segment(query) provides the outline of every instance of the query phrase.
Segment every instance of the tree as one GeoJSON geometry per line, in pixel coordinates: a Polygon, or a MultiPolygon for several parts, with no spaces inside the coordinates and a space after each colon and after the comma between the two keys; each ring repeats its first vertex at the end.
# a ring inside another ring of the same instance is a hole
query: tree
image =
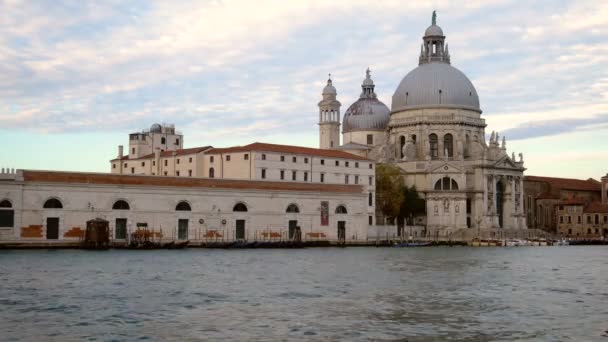
{"type": "Polygon", "coordinates": [[[398,217],[404,197],[404,191],[402,190],[404,186],[404,181],[399,168],[395,166],[387,164],[378,164],[376,170],[376,208],[387,218],[391,221],[398,217]]]}
{"type": "Polygon", "coordinates": [[[410,189],[406,186],[402,187],[403,196],[403,200],[401,203],[399,214],[399,223],[401,224],[407,220],[408,225],[413,225],[413,217],[414,217],[426,214],[426,204],[424,199],[420,198],[419,194],[414,184],[410,189]]]}

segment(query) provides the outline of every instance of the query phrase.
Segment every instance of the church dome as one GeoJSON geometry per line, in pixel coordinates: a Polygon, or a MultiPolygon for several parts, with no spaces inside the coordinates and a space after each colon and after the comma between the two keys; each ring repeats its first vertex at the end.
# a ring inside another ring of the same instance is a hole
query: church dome
{"type": "Polygon", "coordinates": [[[392,111],[394,112],[406,109],[422,108],[427,107],[454,107],[481,111],[477,93],[472,83],[464,73],[449,64],[441,62],[433,62],[420,65],[405,76],[394,93],[392,100],[392,111]]]}
{"type": "Polygon", "coordinates": [[[375,87],[370,75],[369,68],[366,73],[366,77],[362,84],[362,92],[359,99],[350,106],[345,113],[343,119],[343,133],[348,133],[354,131],[385,130],[390,118],[390,110],[385,104],[378,100],[373,88],[375,87]]]}
{"type": "Polygon", "coordinates": [[[160,133],[162,130],[162,128],[160,124],[156,123],[150,126],[150,132],[155,133],[160,133]]]}
{"type": "Polygon", "coordinates": [[[335,87],[333,86],[331,78],[329,78],[327,82],[327,85],[323,88],[322,95],[337,95],[337,92],[335,87]]]}
{"type": "Polygon", "coordinates": [[[436,12],[433,12],[432,23],[425,32],[419,58],[419,66],[407,74],[401,81],[392,98],[392,112],[397,112],[402,110],[433,107],[458,108],[473,110],[481,113],[478,96],[474,86],[465,74],[450,64],[450,54],[442,30],[436,23],[436,12]]]}

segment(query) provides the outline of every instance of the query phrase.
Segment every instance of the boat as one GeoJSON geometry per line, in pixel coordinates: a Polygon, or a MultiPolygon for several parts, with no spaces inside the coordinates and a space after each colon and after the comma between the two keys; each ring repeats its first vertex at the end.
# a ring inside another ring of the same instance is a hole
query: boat
{"type": "Polygon", "coordinates": [[[570,244],[568,240],[562,239],[560,240],[558,240],[554,242],[554,245],[557,246],[569,246],[570,244]]]}
{"type": "Polygon", "coordinates": [[[400,248],[403,247],[424,247],[433,245],[430,243],[432,242],[409,242],[405,243],[397,243],[393,246],[396,247],[400,248]]]}

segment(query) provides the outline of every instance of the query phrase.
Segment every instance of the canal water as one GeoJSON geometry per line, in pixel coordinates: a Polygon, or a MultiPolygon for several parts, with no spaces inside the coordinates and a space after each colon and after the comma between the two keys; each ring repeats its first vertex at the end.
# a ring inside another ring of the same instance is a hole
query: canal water
{"type": "Polygon", "coordinates": [[[53,250],[25,251],[0,251],[0,341],[143,340],[244,340],[267,341],[290,340],[355,341],[372,340],[426,341],[449,340],[498,341],[607,341],[608,319],[608,247],[592,247],[542,247],[486,248],[446,247],[414,248],[315,248],[296,250],[209,250],[200,249],[145,251],[112,250],[108,251],[53,250]]]}

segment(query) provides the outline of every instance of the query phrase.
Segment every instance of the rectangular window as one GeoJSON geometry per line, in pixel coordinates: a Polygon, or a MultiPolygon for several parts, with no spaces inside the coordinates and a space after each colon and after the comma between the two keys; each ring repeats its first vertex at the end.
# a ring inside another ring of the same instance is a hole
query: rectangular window
{"type": "Polygon", "coordinates": [[[176,171],[176,176],[180,176],[180,172],[178,171],[176,171]]]}
{"type": "Polygon", "coordinates": [[[373,165],[371,162],[369,165],[369,169],[373,169],[373,165]]]}
{"type": "Polygon", "coordinates": [[[226,155],[226,161],[230,161],[231,157],[230,155],[226,155]]]}
{"type": "Polygon", "coordinates": [[[359,184],[359,176],[357,175],[355,175],[355,179],[354,183],[357,184],[359,184]]]}
{"type": "Polygon", "coordinates": [[[369,134],[367,136],[367,144],[369,145],[373,145],[373,135],[369,134]]]}
{"type": "Polygon", "coordinates": [[[560,216],[560,223],[564,223],[564,221],[563,216],[560,216]]]}
{"type": "Polygon", "coordinates": [[[373,184],[373,177],[371,176],[369,176],[369,186],[372,186],[373,184]]]}
{"type": "Polygon", "coordinates": [[[135,148],[132,148],[132,154],[135,154],[135,148]]]}
{"type": "Polygon", "coordinates": [[[323,183],[324,181],[324,175],[322,172],[320,175],[320,182],[323,183]]]}
{"type": "Polygon", "coordinates": [[[284,180],[284,170],[281,170],[280,173],[280,179],[283,180],[284,180]]]}
{"type": "Polygon", "coordinates": [[[154,167],[156,165],[155,161],[153,161],[152,164],[154,167]]]}
{"type": "Polygon", "coordinates": [[[135,170],[133,166],[131,169],[131,174],[132,174],[136,173],[134,172],[135,170]]]}
{"type": "Polygon", "coordinates": [[[244,160],[248,160],[249,158],[249,154],[244,154],[244,160]]]}
{"type": "Polygon", "coordinates": [[[595,217],[595,223],[596,225],[599,224],[599,215],[596,214],[595,217]]]}
{"type": "Polygon", "coordinates": [[[176,161],[177,164],[180,164],[180,160],[179,157],[176,161]]]}
{"type": "Polygon", "coordinates": [[[165,144],[166,142],[166,141],[165,137],[161,137],[161,144],[165,144]]]}
{"type": "Polygon", "coordinates": [[[335,166],[339,166],[339,162],[337,159],[335,162],[335,166]]]}
{"type": "Polygon", "coordinates": [[[292,171],[292,180],[295,181],[296,179],[296,171],[292,171]]]}
{"type": "Polygon", "coordinates": [[[112,165],[114,170],[116,168],[116,164],[115,164],[112,165]]]}
{"type": "Polygon", "coordinates": [[[167,171],[164,171],[164,176],[167,176],[167,171]]]}
{"type": "Polygon", "coordinates": [[[349,167],[349,163],[347,160],[345,163],[345,167],[349,167]]]}
{"type": "Polygon", "coordinates": [[[297,162],[297,158],[295,157],[296,156],[292,157],[292,162],[296,163],[297,162]]]}
{"type": "Polygon", "coordinates": [[[320,162],[321,165],[324,165],[325,163],[324,159],[321,159],[320,162]]]}
{"type": "Polygon", "coordinates": [[[580,224],[582,223],[582,219],[581,216],[578,216],[577,219],[577,223],[580,224]]]}
{"type": "Polygon", "coordinates": [[[345,175],[345,184],[349,184],[349,175],[345,175]]]}
{"type": "Polygon", "coordinates": [[[214,156],[210,156],[210,163],[213,163],[214,161],[214,156]]]}
{"type": "Polygon", "coordinates": [[[308,158],[304,158],[304,163],[307,164],[308,164],[308,158]]]}
{"type": "Polygon", "coordinates": [[[591,216],[587,216],[587,223],[590,224],[591,224],[591,216]]]}
{"type": "Polygon", "coordinates": [[[261,177],[262,179],[266,179],[266,169],[262,169],[261,172],[261,177]]]}
{"type": "Polygon", "coordinates": [[[568,223],[571,224],[572,223],[572,219],[571,216],[568,216],[568,223]]]}
{"type": "Polygon", "coordinates": [[[179,138],[176,138],[175,143],[175,145],[179,145],[179,138]]]}
{"type": "Polygon", "coordinates": [[[368,216],[368,225],[371,225],[369,226],[373,225],[373,216],[368,216]]]}
{"type": "Polygon", "coordinates": [[[280,161],[283,162],[285,161],[285,157],[284,156],[280,156],[280,161]]]}
{"type": "Polygon", "coordinates": [[[141,162],[141,166],[144,167],[145,166],[145,162],[141,162]]]}
{"type": "Polygon", "coordinates": [[[355,167],[358,168],[359,167],[359,163],[357,162],[355,162],[355,167]]]}
{"type": "Polygon", "coordinates": [[[264,154],[262,154],[261,157],[262,160],[266,160],[266,155],[264,154]]]}
{"type": "Polygon", "coordinates": [[[165,159],[164,162],[164,166],[168,166],[168,160],[165,159]]]}
{"type": "Polygon", "coordinates": [[[373,206],[373,193],[370,192],[368,196],[368,204],[369,206],[373,206]]]}
{"type": "Polygon", "coordinates": [[[127,165],[129,164],[125,163],[124,164],[124,168],[127,168],[127,165]]]}
{"type": "Polygon", "coordinates": [[[304,181],[307,182],[308,180],[308,172],[304,172],[304,181]]]}
{"type": "Polygon", "coordinates": [[[188,173],[189,177],[192,177],[192,170],[188,170],[188,173]]]}
{"type": "Polygon", "coordinates": [[[189,163],[192,163],[192,157],[189,158],[189,163]]]}
{"type": "Polygon", "coordinates": [[[603,219],[604,219],[604,223],[608,223],[608,216],[604,216],[603,219]]]}

